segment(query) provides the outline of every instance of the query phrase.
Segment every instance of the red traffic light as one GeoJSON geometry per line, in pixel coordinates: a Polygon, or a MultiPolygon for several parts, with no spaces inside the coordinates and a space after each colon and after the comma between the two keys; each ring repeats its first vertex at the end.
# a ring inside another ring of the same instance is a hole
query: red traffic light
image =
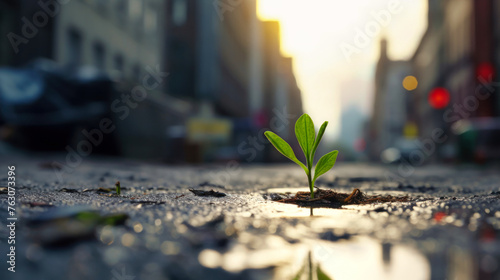
{"type": "Polygon", "coordinates": [[[450,99],[450,95],[448,91],[444,88],[440,87],[433,89],[430,93],[428,97],[428,101],[431,107],[435,109],[442,109],[446,107],[449,103],[450,99]]]}
{"type": "Polygon", "coordinates": [[[493,80],[493,76],[495,71],[493,66],[491,63],[487,62],[483,62],[477,66],[476,73],[478,79],[482,78],[484,81],[488,81],[489,82],[493,80]]]}

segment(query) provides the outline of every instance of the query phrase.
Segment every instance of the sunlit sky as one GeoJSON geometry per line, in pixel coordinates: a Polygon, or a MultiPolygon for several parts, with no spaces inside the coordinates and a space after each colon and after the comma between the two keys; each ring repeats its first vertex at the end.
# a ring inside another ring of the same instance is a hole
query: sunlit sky
{"type": "Polygon", "coordinates": [[[379,40],[384,36],[389,40],[389,56],[393,59],[407,59],[412,56],[425,30],[427,23],[427,1],[420,0],[293,0],[258,0],[258,14],[262,20],[280,20],[282,31],[281,39],[283,55],[294,57],[294,69],[302,94],[305,112],[311,115],[317,126],[324,120],[330,121],[329,137],[337,137],[340,131],[340,121],[341,109],[354,105],[367,115],[371,112],[372,103],[374,70],[379,53],[379,40]],[[374,32],[367,34],[368,42],[364,45],[356,44],[354,40],[358,30],[366,34],[366,28],[374,32]],[[347,58],[340,46],[351,46],[358,51],[347,58]],[[386,21],[376,22],[377,15],[391,15],[386,21]],[[396,9],[388,9],[391,2],[399,4],[396,9]],[[378,33],[376,25],[381,28],[378,33]]]}

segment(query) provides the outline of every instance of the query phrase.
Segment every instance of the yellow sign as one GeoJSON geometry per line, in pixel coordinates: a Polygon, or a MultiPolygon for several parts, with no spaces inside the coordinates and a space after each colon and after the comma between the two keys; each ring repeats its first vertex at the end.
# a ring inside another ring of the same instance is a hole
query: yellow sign
{"type": "Polygon", "coordinates": [[[412,122],[407,122],[404,127],[403,130],[403,136],[408,139],[413,139],[418,137],[418,128],[416,124],[412,122]]]}
{"type": "Polygon", "coordinates": [[[202,118],[192,118],[187,121],[187,134],[189,142],[224,142],[229,140],[231,135],[232,127],[230,120],[212,118],[208,119],[202,118]]]}

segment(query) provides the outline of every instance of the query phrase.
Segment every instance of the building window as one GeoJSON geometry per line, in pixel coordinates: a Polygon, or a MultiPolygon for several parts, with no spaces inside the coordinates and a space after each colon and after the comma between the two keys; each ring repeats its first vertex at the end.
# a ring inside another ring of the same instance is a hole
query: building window
{"type": "Polygon", "coordinates": [[[172,9],[172,19],[174,24],[178,26],[179,26],[183,25],[186,21],[187,17],[187,1],[185,0],[176,0],[173,2],[172,9]]]}
{"type": "Polygon", "coordinates": [[[75,29],[71,29],[68,31],[68,35],[67,52],[67,60],[66,58],[67,64],[71,67],[77,67],[81,66],[82,60],[82,47],[83,41],[81,33],[75,29]]]}
{"type": "Polygon", "coordinates": [[[145,11],[144,26],[145,31],[149,33],[155,33],[157,28],[158,21],[157,14],[156,10],[151,7],[147,7],[145,11]]]}
{"type": "Polygon", "coordinates": [[[140,0],[130,0],[129,7],[129,14],[131,19],[135,21],[141,21],[143,14],[143,2],[140,0]]]}
{"type": "Polygon", "coordinates": [[[138,80],[142,79],[141,78],[141,69],[140,65],[136,64],[132,69],[132,73],[133,77],[134,78],[138,80]]]}
{"type": "Polygon", "coordinates": [[[118,0],[116,3],[116,8],[117,18],[119,19],[120,23],[124,23],[127,21],[128,13],[129,15],[128,7],[129,9],[128,0],[118,0]]]}
{"type": "Polygon", "coordinates": [[[94,66],[99,69],[99,70],[104,71],[106,67],[106,60],[105,49],[103,44],[99,42],[98,42],[94,44],[93,48],[93,52],[94,66]]]}
{"type": "Polygon", "coordinates": [[[114,69],[119,72],[122,77],[123,77],[124,67],[124,59],[122,55],[120,54],[116,54],[114,58],[114,69]]]}
{"type": "Polygon", "coordinates": [[[96,0],[95,3],[96,9],[100,12],[104,12],[104,13],[108,11],[109,7],[109,0],[96,0]]]}

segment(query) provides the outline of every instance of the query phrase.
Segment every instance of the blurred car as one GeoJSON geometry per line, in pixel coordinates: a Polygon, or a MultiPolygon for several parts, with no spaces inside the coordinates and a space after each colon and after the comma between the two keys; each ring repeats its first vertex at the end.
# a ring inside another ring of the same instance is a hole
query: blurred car
{"type": "Polygon", "coordinates": [[[419,144],[418,146],[419,139],[411,139],[399,138],[393,146],[386,149],[381,152],[380,158],[383,163],[395,164],[399,163],[403,160],[408,161],[410,160],[410,154],[414,151],[419,150],[419,144]]]}
{"type": "Polygon", "coordinates": [[[491,118],[474,118],[461,120],[455,123],[452,127],[453,132],[458,136],[457,146],[458,154],[462,160],[473,160],[477,162],[483,162],[491,160],[500,160],[500,118],[491,118]]]}
{"type": "MultiPolygon", "coordinates": [[[[73,71],[66,71],[58,66],[52,61],[44,59],[39,59],[21,68],[12,68],[4,67],[0,68],[0,114],[1,140],[22,148],[34,150],[62,150],[82,128],[92,129],[97,126],[99,120],[110,115],[109,106],[113,91],[113,85],[110,78],[93,68],[80,68],[73,71]]],[[[114,140],[108,137],[96,148],[114,153],[114,140]]]]}

